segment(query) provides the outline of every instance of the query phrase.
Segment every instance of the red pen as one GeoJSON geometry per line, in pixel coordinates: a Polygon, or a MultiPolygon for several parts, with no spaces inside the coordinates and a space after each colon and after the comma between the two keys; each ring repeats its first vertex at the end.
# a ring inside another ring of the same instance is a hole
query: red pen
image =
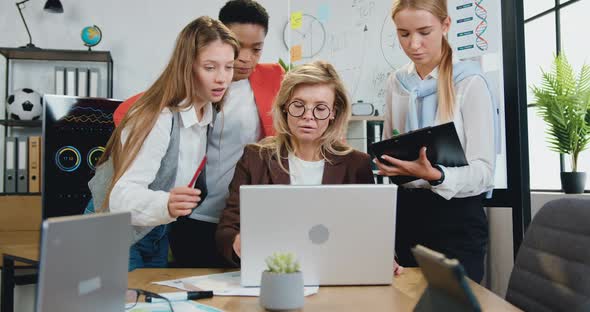
{"type": "Polygon", "coordinates": [[[193,187],[196,181],[203,169],[206,163],[207,159],[206,155],[205,155],[195,173],[193,177],[190,182],[189,181],[188,187],[193,187]]]}

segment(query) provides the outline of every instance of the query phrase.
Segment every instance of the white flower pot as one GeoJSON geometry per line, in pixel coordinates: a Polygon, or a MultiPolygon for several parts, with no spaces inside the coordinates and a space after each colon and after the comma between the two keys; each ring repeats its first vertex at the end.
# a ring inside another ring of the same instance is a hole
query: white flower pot
{"type": "Polygon", "coordinates": [[[260,302],[261,306],[269,310],[285,310],[302,308],[304,304],[304,291],[303,276],[302,272],[284,274],[265,271],[262,273],[260,295],[260,302]]]}

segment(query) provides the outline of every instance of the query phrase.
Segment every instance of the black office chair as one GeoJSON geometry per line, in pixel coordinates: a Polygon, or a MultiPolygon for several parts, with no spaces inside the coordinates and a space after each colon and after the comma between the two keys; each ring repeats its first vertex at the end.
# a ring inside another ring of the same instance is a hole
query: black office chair
{"type": "Polygon", "coordinates": [[[519,249],[509,283],[506,300],[526,311],[584,311],[590,301],[590,200],[576,199],[559,199],[545,204],[537,214],[527,230],[522,244],[519,249]]]}

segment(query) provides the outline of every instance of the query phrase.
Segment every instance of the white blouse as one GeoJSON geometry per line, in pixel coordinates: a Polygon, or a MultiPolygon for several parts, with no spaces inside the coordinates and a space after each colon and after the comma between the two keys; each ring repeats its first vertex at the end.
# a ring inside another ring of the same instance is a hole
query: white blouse
{"type": "MultiPolygon", "coordinates": [[[[169,215],[168,206],[169,192],[161,191],[155,191],[148,189],[148,185],[154,181],[161,162],[169,145],[172,122],[172,112],[167,108],[161,112],[157,121],[145,140],[136,157],[127,170],[114,186],[109,199],[109,207],[111,212],[131,212],[132,219],[131,224],[138,226],[155,226],[168,223],[177,220],[169,215]]],[[[207,141],[207,129],[212,120],[214,110],[209,102],[205,107],[204,116],[198,121],[195,109],[191,107],[179,113],[181,122],[178,165],[174,187],[188,185],[205,154],[207,141]]],[[[128,129],[123,129],[121,143],[125,142],[129,134],[128,129]]]]}
{"type": "MultiPolygon", "coordinates": [[[[404,187],[413,188],[428,188],[446,199],[450,199],[454,197],[463,198],[477,195],[493,189],[495,153],[493,115],[493,104],[485,81],[480,76],[473,76],[464,79],[455,85],[455,107],[453,119],[458,135],[469,165],[462,167],[445,167],[441,165],[445,175],[444,183],[433,187],[426,181],[421,179],[405,184],[404,187]]],[[[409,102],[409,95],[399,84],[395,78],[395,73],[391,73],[387,82],[387,90],[385,108],[385,118],[383,134],[384,139],[391,138],[393,129],[397,129],[402,134],[405,130],[405,125],[409,102]]],[[[417,75],[414,64],[410,63],[398,70],[417,75]]],[[[438,79],[438,66],[428,75],[424,79],[438,79]]],[[[441,124],[440,120],[436,120],[435,125],[441,124]]]]}
{"type": "Polygon", "coordinates": [[[291,185],[321,185],[322,181],[325,164],[325,160],[315,161],[305,161],[290,153],[288,157],[289,164],[290,182],[291,185]]]}
{"type": "Polygon", "coordinates": [[[207,222],[218,223],[219,217],[226,204],[226,200],[229,194],[228,186],[233,178],[236,164],[242,156],[245,144],[256,143],[260,139],[261,131],[261,126],[253,91],[247,78],[231,83],[225,97],[222,112],[217,114],[215,125],[208,139],[207,164],[207,173],[206,180],[208,191],[207,199],[198,208],[193,211],[190,218],[207,222]]]}

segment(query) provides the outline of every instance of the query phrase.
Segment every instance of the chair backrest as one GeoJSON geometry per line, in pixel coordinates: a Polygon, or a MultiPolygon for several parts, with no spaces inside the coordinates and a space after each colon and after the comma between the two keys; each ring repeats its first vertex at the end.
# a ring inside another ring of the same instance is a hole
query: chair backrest
{"type": "Polygon", "coordinates": [[[576,311],[590,300],[590,200],[578,199],[559,199],[548,203],[542,207],[530,225],[518,252],[513,271],[510,278],[506,299],[513,304],[526,311],[576,311]]]}

